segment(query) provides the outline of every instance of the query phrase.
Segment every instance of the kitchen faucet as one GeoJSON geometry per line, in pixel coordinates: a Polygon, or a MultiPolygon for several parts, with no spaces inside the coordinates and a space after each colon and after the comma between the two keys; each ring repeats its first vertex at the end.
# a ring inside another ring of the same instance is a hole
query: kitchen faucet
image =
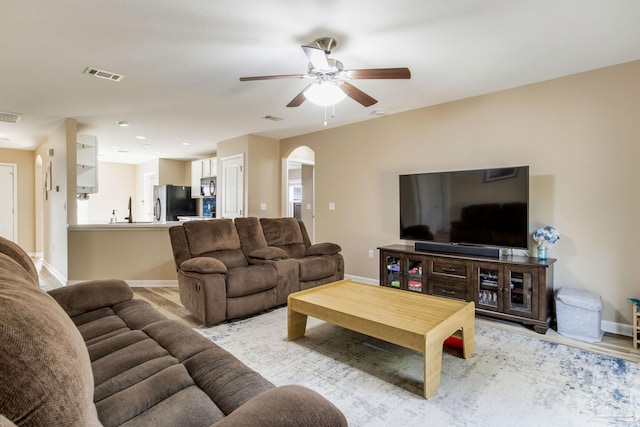
{"type": "Polygon", "coordinates": [[[124,218],[124,219],[128,221],[128,223],[133,223],[132,212],[132,200],[130,195],[128,203],[128,216],[124,218]]]}

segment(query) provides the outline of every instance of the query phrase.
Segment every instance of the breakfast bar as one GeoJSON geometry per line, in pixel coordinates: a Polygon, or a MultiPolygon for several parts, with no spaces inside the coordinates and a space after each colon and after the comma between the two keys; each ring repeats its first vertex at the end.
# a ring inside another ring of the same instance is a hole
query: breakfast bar
{"type": "Polygon", "coordinates": [[[132,286],[177,286],[177,275],[169,237],[168,228],[180,222],[150,223],[133,223],[99,224],[73,224],[68,226],[68,250],[69,256],[68,283],[72,284],[80,281],[113,278],[117,273],[117,277],[126,281],[132,286]]]}

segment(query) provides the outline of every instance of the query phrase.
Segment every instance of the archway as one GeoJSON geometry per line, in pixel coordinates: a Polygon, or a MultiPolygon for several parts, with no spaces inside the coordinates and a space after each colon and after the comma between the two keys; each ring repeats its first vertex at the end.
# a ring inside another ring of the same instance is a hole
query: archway
{"type": "Polygon", "coordinates": [[[315,174],[315,152],[310,148],[306,146],[301,146],[292,151],[286,159],[286,198],[285,215],[299,219],[303,221],[307,228],[311,241],[315,242],[315,188],[314,184],[315,174]]]}

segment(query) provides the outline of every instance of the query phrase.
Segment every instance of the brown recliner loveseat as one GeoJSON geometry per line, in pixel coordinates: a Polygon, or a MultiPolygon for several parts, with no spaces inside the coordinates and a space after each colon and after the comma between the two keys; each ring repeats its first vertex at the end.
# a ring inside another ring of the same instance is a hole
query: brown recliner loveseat
{"type": "Polygon", "coordinates": [[[105,280],[86,282],[45,292],[39,288],[38,274],[28,255],[15,244],[0,237],[0,426],[54,426],[58,427],[123,426],[185,427],[206,426],[228,427],[253,426],[347,426],[345,416],[332,404],[314,391],[301,386],[275,386],[226,351],[183,324],[169,320],[143,300],[136,300],[127,284],[120,280],[105,280]]]}
{"type": "Polygon", "coordinates": [[[261,219],[250,217],[246,218],[189,221],[169,229],[170,237],[177,270],[181,302],[197,318],[206,325],[211,325],[227,319],[242,317],[285,304],[290,293],[344,279],[344,262],[338,245],[331,243],[311,244],[304,223],[293,218],[261,219]]]}

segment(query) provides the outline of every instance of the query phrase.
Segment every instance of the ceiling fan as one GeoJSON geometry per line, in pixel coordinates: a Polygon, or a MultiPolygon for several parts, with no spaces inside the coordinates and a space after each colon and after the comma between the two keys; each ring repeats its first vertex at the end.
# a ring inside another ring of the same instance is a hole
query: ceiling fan
{"type": "Polygon", "coordinates": [[[312,45],[303,45],[302,48],[309,59],[308,74],[296,74],[248,77],[241,77],[239,81],[249,81],[294,78],[313,80],[305,88],[288,103],[286,107],[298,107],[307,99],[325,106],[332,105],[344,97],[348,96],[367,108],[378,101],[348,82],[352,80],[359,79],[410,79],[411,75],[409,68],[393,68],[359,69],[344,70],[342,62],[328,57],[332,49],[336,47],[337,43],[332,37],[323,37],[315,40],[312,45]],[[322,100],[318,102],[313,100],[313,90],[321,88],[332,90],[339,99],[322,100]]]}

